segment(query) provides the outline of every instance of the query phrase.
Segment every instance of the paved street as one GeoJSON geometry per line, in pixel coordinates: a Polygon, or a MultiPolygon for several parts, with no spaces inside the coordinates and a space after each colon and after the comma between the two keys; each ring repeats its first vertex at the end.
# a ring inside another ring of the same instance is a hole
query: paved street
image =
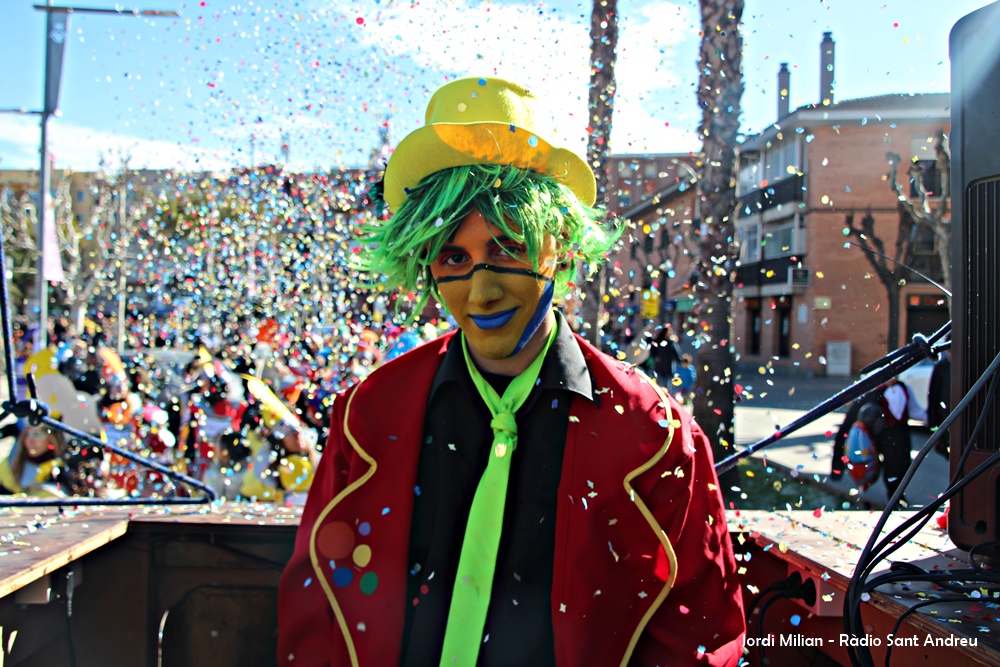
{"type": "MultiPolygon", "coordinates": [[[[736,410],[737,445],[745,446],[768,436],[796,419],[813,407],[850,384],[851,378],[805,378],[773,375],[737,376],[737,380],[752,397],[738,404],[736,410]]],[[[790,477],[803,477],[835,494],[857,501],[860,506],[883,507],[887,501],[884,484],[881,478],[870,488],[859,494],[848,474],[835,481],[830,479],[833,437],[844,418],[844,408],[825,416],[761,450],[755,456],[766,458],[771,466],[785,469],[790,477]]],[[[912,507],[922,505],[938,496],[948,485],[948,460],[932,451],[922,462],[908,488],[906,496],[912,507]]],[[[913,428],[912,447],[914,454],[931,434],[926,428],[913,428]]]]}

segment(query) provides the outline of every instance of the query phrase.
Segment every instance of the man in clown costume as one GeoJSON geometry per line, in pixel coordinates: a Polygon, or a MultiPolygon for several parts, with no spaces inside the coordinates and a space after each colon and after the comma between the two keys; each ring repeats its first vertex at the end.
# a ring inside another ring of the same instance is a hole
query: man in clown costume
{"type": "Polygon", "coordinates": [[[361,231],[366,271],[386,285],[421,294],[416,313],[431,296],[446,306],[460,328],[384,364],[334,402],[331,434],[310,491],[294,549],[279,588],[279,664],[296,666],[493,665],[736,665],[742,655],[744,628],[741,594],[709,442],[687,414],[648,378],[576,337],[554,305],[580,270],[592,274],[621,231],[599,225],[594,177],[583,158],[555,144],[557,135],[538,98],[513,83],[489,77],[448,82],[429,101],[425,124],[402,140],[385,168],[383,197],[394,216],[361,231]]]}

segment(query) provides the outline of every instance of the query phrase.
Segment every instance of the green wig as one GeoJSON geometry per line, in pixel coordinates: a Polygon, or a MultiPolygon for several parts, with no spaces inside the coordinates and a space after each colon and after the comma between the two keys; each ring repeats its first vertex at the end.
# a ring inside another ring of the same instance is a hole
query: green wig
{"type": "Polygon", "coordinates": [[[429,267],[468,214],[475,210],[510,239],[525,245],[528,257],[535,270],[539,270],[539,249],[546,235],[552,234],[556,241],[557,271],[555,277],[555,295],[557,299],[567,295],[580,267],[587,278],[596,273],[606,253],[622,234],[624,226],[615,221],[608,225],[601,224],[602,211],[583,205],[567,187],[548,176],[512,166],[485,164],[450,168],[431,174],[407,192],[407,197],[390,220],[360,225],[355,234],[362,247],[356,267],[369,278],[359,281],[365,287],[383,286],[418,293],[411,319],[421,312],[431,295],[440,300],[429,267]]]}

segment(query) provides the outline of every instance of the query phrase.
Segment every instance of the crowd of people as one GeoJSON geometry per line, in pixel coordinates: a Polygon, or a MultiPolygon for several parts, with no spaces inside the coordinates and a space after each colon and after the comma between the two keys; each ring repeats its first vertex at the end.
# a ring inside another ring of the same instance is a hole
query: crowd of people
{"type": "MultiPolygon", "coordinates": [[[[238,311],[230,317],[182,326],[179,318],[132,317],[127,330],[127,350],[121,357],[108,345],[109,339],[100,323],[89,321],[78,334],[65,317],[51,320],[46,353],[36,354],[34,333],[26,319],[17,317],[14,326],[15,372],[20,398],[28,394],[27,374],[58,373],[78,394],[76,413],[82,405],[92,409],[93,419],[66,420],[72,426],[210,485],[221,498],[302,502],[327,436],[332,399],[369,374],[375,367],[455,327],[452,321],[433,319],[404,329],[390,322],[385,309],[377,307],[364,317],[346,316],[331,324],[294,331],[259,313],[238,311]]],[[[189,490],[120,456],[64,437],[59,431],[44,426],[32,427],[23,420],[6,424],[0,432],[0,442],[9,437],[9,455],[0,462],[0,493],[24,493],[37,496],[129,496],[159,497],[189,490]]],[[[682,353],[669,324],[651,334],[648,359],[636,364],[681,402],[689,402],[695,376],[690,356],[682,353]]],[[[51,417],[63,419],[62,406],[54,405],[51,417]]]]}
{"type": "MultiPolygon", "coordinates": [[[[393,358],[441,332],[434,323],[408,329],[347,319],[328,329],[286,331],[273,319],[262,317],[200,324],[177,336],[147,329],[144,336],[132,331],[133,348],[120,355],[108,345],[104,332],[90,326],[77,335],[64,319],[51,323],[47,348],[35,353],[32,333],[23,320],[15,323],[15,365],[19,398],[26,397],[28,372],[34,375],[41,399],[50,404],[51,416],[117,447],[148,458],[211,486],[221,498],[302,503],[325,440],[333,397],[361,379],[384,361],[393,358]]],[[[35,496],[161,497],[191,490],[112,451],[66,437],[59,430],[21,420],[7,422],[0,433],[0,440],[9,438],[9,455],[0,462],[0,493],[23,493],[35,496]]]]}

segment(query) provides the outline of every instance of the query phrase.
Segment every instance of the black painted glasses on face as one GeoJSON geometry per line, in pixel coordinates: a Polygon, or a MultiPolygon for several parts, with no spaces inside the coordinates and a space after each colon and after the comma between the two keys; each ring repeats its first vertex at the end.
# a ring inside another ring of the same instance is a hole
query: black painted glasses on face
{"type": "Polygon", "coordinates": [[[435,280],[438,285],[450,282],[459,281],[470,280],[475,272],[482,270],[486,270],[494,273],[505,274],[521,275],[549,282],[553,281],[553,278],[544,275],[530,269],[496,266],[485,263],[480,263],[472,267],[472,269],[465,274],[457,276],[450,276],[440,277],[435,280]]]}

